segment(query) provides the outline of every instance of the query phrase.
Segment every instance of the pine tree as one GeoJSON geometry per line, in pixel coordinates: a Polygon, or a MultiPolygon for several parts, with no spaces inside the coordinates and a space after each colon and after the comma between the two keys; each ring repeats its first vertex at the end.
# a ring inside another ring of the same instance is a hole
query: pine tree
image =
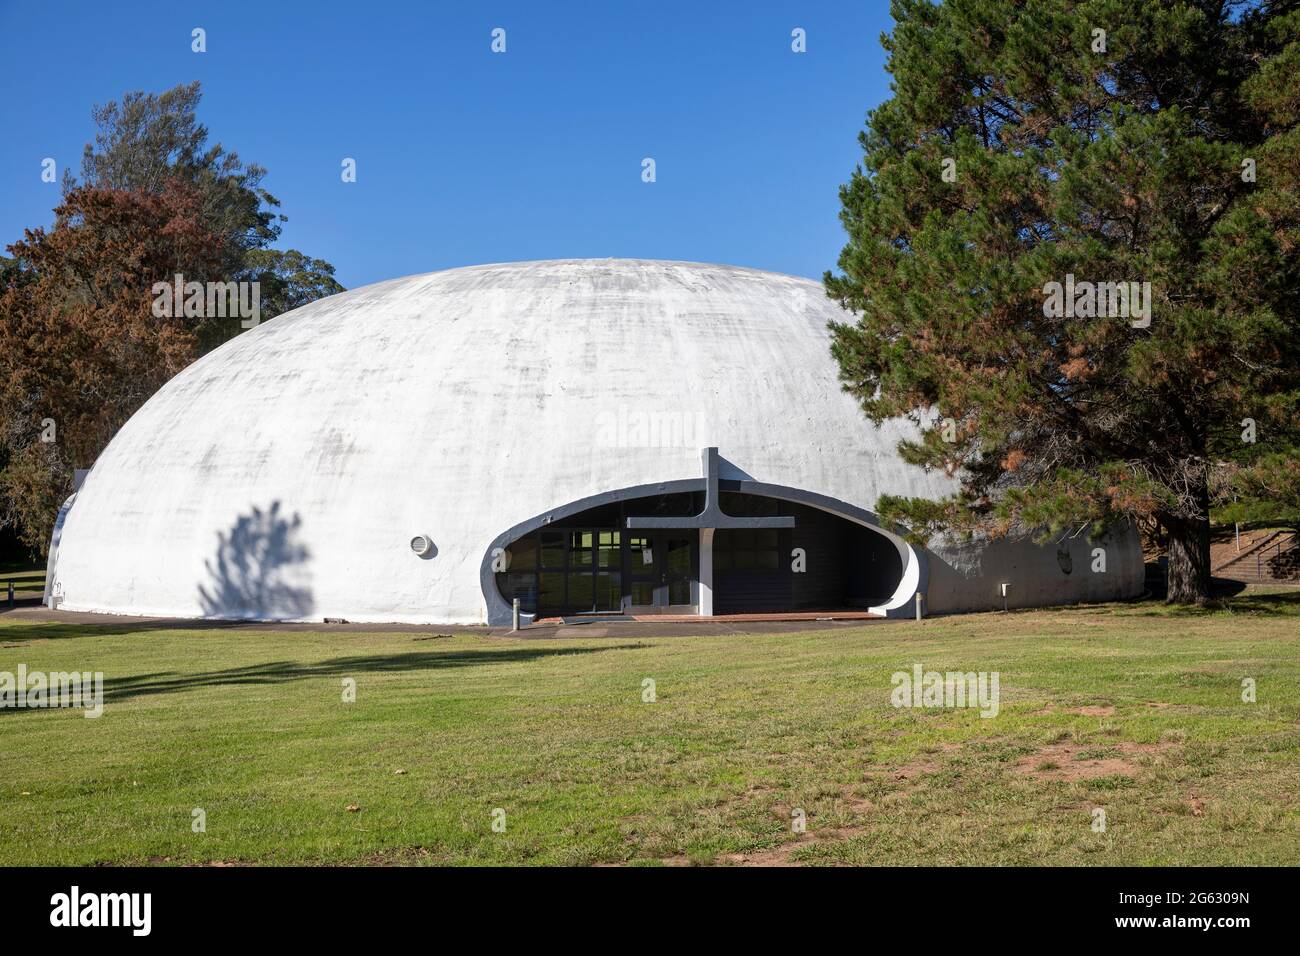
{"type": "Polygon", "coordinates": [[[884,38],[894,96],[870,113],[860,140],[865,159],[840,194],[848,240],[826,289],[856,315],[835,326],[833,348],[844,384],[874,421],[906,414],[923,426],[923,436],[900,449],[908,462],[960,476],[961,491],[943,502],[884,497],[876,507],[923,538],[938,530],[1044,534],[1130,518],[1159,524],[1169,541],[1169,600],[1201,604],[1209,594],[1209,516],[1216,487],[1291,488],[1300,465],[1300,158],[1300,9],[1294,1],[1252,3],[1156,0],[894,0],[894,33],[884,38]]]}

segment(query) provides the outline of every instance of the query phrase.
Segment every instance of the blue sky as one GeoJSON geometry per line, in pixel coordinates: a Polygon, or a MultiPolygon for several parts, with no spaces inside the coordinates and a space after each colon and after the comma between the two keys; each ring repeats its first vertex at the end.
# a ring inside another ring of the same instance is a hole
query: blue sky
{"type": "Polygon", "coordinates": [[[331,261],[345,287],[466,264],[527,259],[613,256],[722,262],[815,277],[833,266],[843,241],[837,191],[860,158],[856,139],[867,110],[889,95],[879,35],[890,28],[886,2],[775,2],[435,3],[35,3],[0,0],[0,60],[6,68],[0,160],[0,246],[19,238],[24,227],[49,224],[59,188],[39,180],[43,157],[75,167],[92,132],[89,109],[137,88],[156,92],[198,78],[205,92],[199,115],[215,140],[269,169],[266,185],[289,218],[279,243],[331,261]],[[357,183],[340,182],[342,158],[357,159],[357,183]],[[193,27],[207,30],[207,53],[190,51],[193,27]],[[507,53],[491,53],[491,30],[506,29],[507,53]],[[791,52],[793,28],[807,30],[807,53],[791,52]],[[655,158],[658,182],[642,183],[641,161],[655,158]]]}

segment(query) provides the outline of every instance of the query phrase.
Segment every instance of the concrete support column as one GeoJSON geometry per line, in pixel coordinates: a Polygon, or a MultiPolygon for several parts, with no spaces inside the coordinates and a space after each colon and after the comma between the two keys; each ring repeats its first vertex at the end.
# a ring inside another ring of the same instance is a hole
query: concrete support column
{"type": "Polygon", "coordinates": [[[713,544],[715,529],[711,528],[701,528],[699,534],[699,595],[698,612],[700,616],[713,616],[713,544]]]}

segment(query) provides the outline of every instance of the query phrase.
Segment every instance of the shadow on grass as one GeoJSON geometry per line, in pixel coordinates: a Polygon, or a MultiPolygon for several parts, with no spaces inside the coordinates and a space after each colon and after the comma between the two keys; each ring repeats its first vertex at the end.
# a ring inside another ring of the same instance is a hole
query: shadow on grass
{"type": "MultiPolygon", "coordinates": [[[[37,641],[138,634],[143,635],[151,631],[182,631],[220,629],[266,629],[283,626],[260,621],[226,620],[145,620],[129,623],[101,623],[97,621],[78,622],[28,621],[0,626],[0,645],[37,641]]],[[[0,621],[4,613],[0,612],[0,621]]]]}
{"type": "MultiPolygon", "coordinates": [[[[139,697],[173,693],[208,687],[231,687],[245,685],[273,685],[314,678],[355,677],[359,675],[439,670],[495,664],[526,663],[546,658],[645,648],[640,644],[619,644],[592,648],[514,648],[497,651],[471,651],[431,652],[345,657],[310,663],[279,661],[228,669],[187,674],[168,671],[106,679],[103,684],[105,703],[119,702],[139,697]]],[[[0,708],[0,715],[19,712],[13,708],[0,708]]]]}
{"type": "Polygon", "coordinates": [[[1300,612],[1300,589],[1290,591],[1262,594],[1246,593],[1216,601],[1212,606],[1225,610],[1241,612],[1276,614],[1295,613],[1300,612]]]}
{"type": "Polygon", "coordinates": [[[1149,605],[1136,612],[1136,616],[1169,617],[1197,617],[1220,612],[1300,616],[1300,589],[1274,593],[1242,593],[1216,596],[1203,607],[1187,605],[1149,605]]]}
{"type": "Polygon", "coordinates": [[[137,697],[186,691],[199,688],[250,685],[272,685],[314,678],[355,677],[365,674],[376,674],[430,671],[495,664],[526,663],[547,658],[643,648],[641,644],[621,644],[592,648],[516,648],[493,651],[473,650],[345,657],[310,663],[279,661],[228,669],[190,674],[164,672],[106,679],[104,683],[105,703],[119,702],[137,697]]]}

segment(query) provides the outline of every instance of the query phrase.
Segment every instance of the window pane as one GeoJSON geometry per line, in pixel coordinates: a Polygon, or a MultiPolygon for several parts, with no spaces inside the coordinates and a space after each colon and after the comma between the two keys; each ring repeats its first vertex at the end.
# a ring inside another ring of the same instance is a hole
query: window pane
{"type": "Polygon", "coordinates": [[[669,572],[679,574],[689,573],[691,566],[691,542],[686,539],[669,539],[667,546],[666,564],[669,572]]]}
{"type": "Polygon", "coordinates": [[[722,551],[715,551],[714,556],[714,568],[721,571],[730,570],[732,566],[732,552],[727,549],[722,551]]]}
{"type": "Polygon", "coordinates": [[[615,573],[598,572],[596,578],[595,609],[599,611],[615,611],[621,609],[621,586],[620,575],[615,573]]]}
{"type": "Polygon", "coordinates": [[[724,529],[715,533],[715,549],[733,550],[746,546],[745,532],[738,529],[724,529]]]}
{"type": "Polygon", "coordinates": [[[577,612],[586,612],[594,609],[594,596],[592,575],[588,573],[571,573],[568,579],[568,609],[577,612]]]}
{"type": "Polygon", "coordinates": [[[736,550],[733,555],[733,564],[735,569],[742,570],[749,570],[755,568],[755,553],[751,550],[736,550]]]}
{"type": "Polygon", "coordinates": [[[755,548],[767,548],[774,549],[778,548],[778,531],[775,529],[762,529],[753,531],[755,548]]]}
{"type": "Polygon", "coordinates": [[[564,564],[564,535],[559,532],[541,532],[541,558],[542,566],[548,568],[562,568],[564,564]]]}
{"type": "Polygon", "coordinates": [[[520,571],[535,569],[538,555],[538,543],[535,537],[530,536],[513,543],[507,548],[508,560],[507,570],[520,571]]]}
{"type": "Polygon", "coordinates": [[[513,571],[508,573],[497,573],[496,578],[499,590],[507,603],[512,603],[515,598],[519,598],[521,610],[533,614],[537,608],[537,575],[533,572],[519,572],[513,571]]]}
{"type": "Polygon", "coordinates": [[[570,567],[591,567],[592,553],[591,549],[593,534],[589,532],[571,532],[569,538],[570,553],[569,558],[570,567]]]}
{"type": "Polygon", "coordinates": [[[654,590],[654,586],[653,582],[643,581],[639,581],[631,583],[631,603],[635,605],[641,605],[648,606],[653,605],[654,601],[653,594],[654,590]]]}
{"type": "Polygon", "coordinates": [[[628,513],[649,516],[690,516],[698,513],[699,509],[692,493],[679,493],[635,500],[628,503],[628,513]]]}
{"type": "Polygon", "coordinates": [[[778,514],[779,504],[778,499],[733,492],[722,492],[720,504],[725,513],[736,516],[769,516],[778,514]]]}
{"type": "Polygon", "coordinates": [[[564,574],[557,572],[548,572],[540,574],[540,580],[538,602],[539,610],[554,612],[562,610],[564,602],[564,574]]]}
{"type": "Polygon", "coordinates": [[[777,569],[779,561],[778,551],[774,550],[764,550],[755,552],[756,564],[757,568],[765,570],[773,570],[777,569]]]}
{"type": "Polygon", "coordinates": [[[690,581],[685,579],[671,581],[669,587],[669,603],[676,605],[685,605],[691,603],[690,591],[691,593],[690,581]]]}

